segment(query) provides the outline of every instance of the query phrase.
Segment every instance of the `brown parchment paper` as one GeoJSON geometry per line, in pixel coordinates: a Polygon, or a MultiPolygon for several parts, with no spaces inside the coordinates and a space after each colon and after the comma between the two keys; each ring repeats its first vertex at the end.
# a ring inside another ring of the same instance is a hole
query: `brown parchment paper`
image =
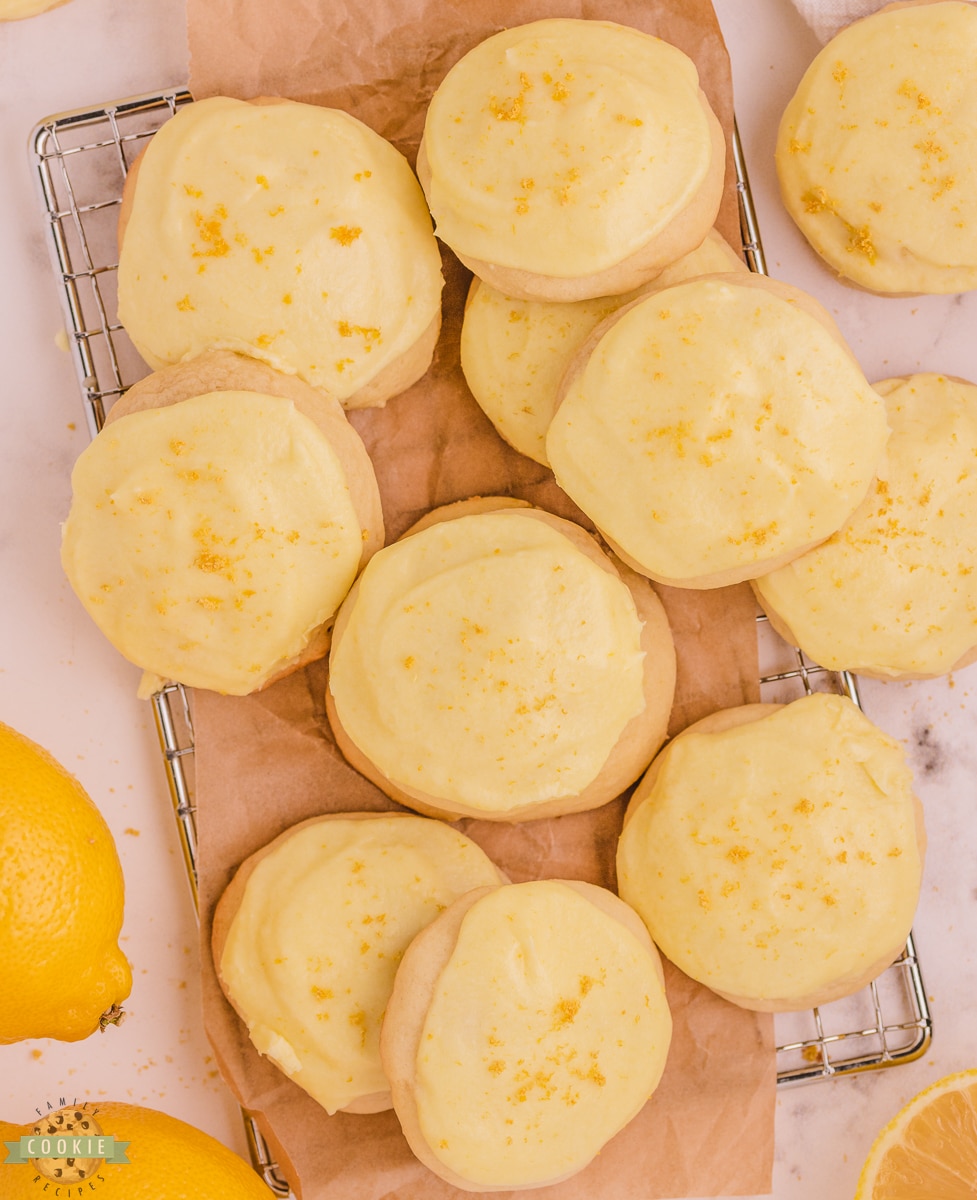
{"type": "MultiPolygon", "coordinates": [[[[331,737],[323,706],[328,666],[320,661],[250,698],[193,695],[204,1022],[224,1076],[245,1107],[254,1114],[301,1200],[439,1200],[464,1196],[422,1167],[408,1149],[394,1114],[330,1116],[256,1052],[218,985],[209,950],[211,919],[216,902],[240,862],[291,825],[318,813],[397,807],[345,762],[331,737]]],[[[728,58],[709,0],[429,0],[276,0],[187,0],[192,95],[278,95],[345,108],[392,141],[414,162],[427,101],[448,68],[477,41],[506,26],[555,15],[622,21],[673,42],[696,60],[704,88],[730,139],[732,103],[728,58]]],[[[545,1200],[734,1196],[769,1192],[771,1183],[775,1070],[772,1018],[731,1006],[666,963],[666,980],[675,1026],[665,1077],[652,1100],[585,1171],[564,1183],[529,1193],[545,1200]]],[[[545,469],[503,444],[468,392],[460,370],[458,344],[469,273],[445,250],[444,323],[434,363],[424,379],[384,408],[351,414],[375,463],[389,542],[431,507],[478,494],[513,494],[592,528],[545,469]]],[[[754,600],[747,585],[702,593],[659,587],[675,637],[680,670],[670,733],[713,711],[758,699],[754,600]]],[[[475,821],[458,822],[515,881],[545,877],[572,877],[615,888],[614,859],[626,796],[593,812],[518,825],[475,821]]],[[[734,247],[740,242],[731,153],[719,227],[734,247]]]]}

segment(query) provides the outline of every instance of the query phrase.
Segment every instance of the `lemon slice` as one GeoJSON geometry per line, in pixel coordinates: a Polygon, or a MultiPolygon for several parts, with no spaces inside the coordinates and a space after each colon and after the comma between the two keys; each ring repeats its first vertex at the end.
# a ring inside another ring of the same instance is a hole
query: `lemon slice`
{"type": "Polygon", "coordinates": [[[948,1075],[922,1091],[901,1110],[878,1135],[869,1153],[859,1180],[855,1200],[914,1200],[921,1196],[938,1197],[942,1200],[972,1200],[977,1179],[977,1068],[948,1075]]]}

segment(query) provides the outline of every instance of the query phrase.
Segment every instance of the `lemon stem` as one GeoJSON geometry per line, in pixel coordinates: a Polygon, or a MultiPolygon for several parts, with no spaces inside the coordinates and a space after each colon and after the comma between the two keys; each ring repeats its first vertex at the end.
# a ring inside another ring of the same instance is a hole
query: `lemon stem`
{"type": "Polygon", "coordinates": [[[99,1026],[100,1032],[104,1033],[107,1027],[110,1025],[118,1026],[123,1022],[127,1014],[119,1005],[113,1004],[107,1011],[100,1016],[99,1021],[99,1026]]]}

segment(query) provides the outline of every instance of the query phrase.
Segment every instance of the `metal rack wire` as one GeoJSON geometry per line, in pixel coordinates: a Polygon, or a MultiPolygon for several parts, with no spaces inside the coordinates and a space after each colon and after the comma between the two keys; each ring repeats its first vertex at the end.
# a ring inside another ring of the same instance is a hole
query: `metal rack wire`
{"type": "MultiPolygon", "coordinates": [[[[31,149],[73,356],[91,435],[96,436],[113,401],[149,371],[118,322],[116,307],[116,230],[125,174],[157,128],[192,98],[184,88],[172,88],[101,106],[54,115],[41,121],[32,132],[31,149]]],[[[901,956],[879,979],[853,997],[808,1012],[777,1016],[778,1085],[784,1086],[895,1065],[921,1057],[931,1041],[932,1023],[912,936],[901,956]]],[[[153,697],[156,722],[193,900],[197,902],[192,711],[184,687],[171,683],[153,697]]],[[[849,672],[828,672],[779,639],[758,617],[761,648],[761,690],[764,700],[786,700],[814,691],[836,691],[860,704],[855,678],[849,672]]],[[[762,244],[740,139],[734,129],[734,152],[743,254],[752,271],[767,274],[762,244]]],[[[245,1112],[246,1131],[254,1165],[277,1196],[290,1193],[254,1120],[245,1112]]]]}

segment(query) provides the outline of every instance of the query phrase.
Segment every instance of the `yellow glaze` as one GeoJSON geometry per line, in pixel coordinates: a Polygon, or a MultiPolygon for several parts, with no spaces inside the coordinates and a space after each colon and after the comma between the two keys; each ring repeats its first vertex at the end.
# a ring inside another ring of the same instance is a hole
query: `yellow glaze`
{"type": "Polygon", "coordinates": [[[872,390],[845,348],[818,320],[786,298],[743,284],[732,275],[688,282],[652,294],[625,313],[602,337],[581,371],[573,379],[547,434],[546,447],[557,480],[599,528],[652,578],[679,582],[734,569],[743,580],[761,572],[764,562],[827,537],[839,527],[865,495],[884,448],[888,432],[881,398],[872,390]]]}
{"type": "Polygon", "coordinates": [[[334,819],[307,824],[272,849],[251,872],[225,942],[219,968],[224,985],[246,1021],[253,1044],[331,1113],[362,1097],[389,1089],[379,1058],[379,1028],[400,959],[409,942],[450,903],[472,888],[499,884],[499,872],[477,845],[445,823],[413,816],[378,816],[360,820],[334,819]]]}
{"type": "Polygon", "coordinates": [[[886,401],[892,433],[880,475],[857,510],[837,534],[788,565],[754,582],[761,604],[784,621],[800,646],[816,661],[831,669],[849,669],[883,675],[947,673],[977,642],[977,386],[929,373],[876,384],[886,401]]]}
{"type": "Polygon", "coordinates": [[[291,103],[256,105],[218,96],[183,108],[155,134],[141,163],[119,265],[119,317],[145,359],[155,368],[190,358],[211,347],[247,353],[345,400],[413,346],[439,313],[442,282],[439,253],[422,192],[405,159],[384,139],[343,111],[291,103]]]}
{"type": "Polygon", "coordinates": [[[435,1157],[464,1178],[480,1185],[526,1187],[579,1170],[638,1112],[661,1078],[672,1029],[657,959],[628,929],[562,882],[542,881],[499,888],[477,901],[464,917],[455,948],[438,979],[419,1042],[414,1093],[421,1130],[435,1157]]]}
{"type": "MultiPolygon", "coordinates": [[[[469,388],[502,437],[523,454],[548,466],[544,437],[557,405],[558,388],[572,357],[602,320],[636,298],[645,288],[621,295],[563,304],[512,299],[483,282],[475,282],[466,308],[461,337],[461,363],[469,388]]],[[[745,262],[733,252],[722,237],[713,229],[701,245],[665,269],[650,286],[668,286],[698,275],[746,268],[745,262]]]]}
{"type": "Polygon", "coordinates": [[[640,913],[661,952],[694,979],[724,994],[769,1001],[816,995],[831,981],[853,977],[870,967],[884,948],[908,935],[919,892],[921,860],[916,836],[911,774],[900,745],[869,722],[848,699],[833,695],[814,693],[750,724],[715,732],[689,731],[672,742],[637,791],[618,847],[619,894],[640,913]]]}
{"type": "Polygon", "coordinates": [[[366,567],[343,615],[349,619],[330,656],[330,685],[340,720],[351,740],[394,783],[497,814],[522,805],[578,793],[596,777],[629,720],[643,710],[641,624],[627,586],[580,551],[557,530],[516,510],[461,517],[432,526],[380,551],[366,567]]]}
{"type": "Polygon", "coordinates": [[[146,685],[167,679],[231,694],[245,694],[257,688],[303,650],[311,632],[333,614],[354,580],[362,552],[362,535],[341,464],[323,432],[287,400],[251,392],[215,392],[165,407],[128,414],[105,428],[81,454],[72,473],[73,504],[63,530],[62,561],[70,583],[94,621],[119,651],[151,675],[146,685]]]}
{"type": "Polygon", "coordinates": [[[815,58],[783,115],[777,143],[777,167],[785,206],[817,252],[841,275],[877,293],[951,293],[977,288],[977,20],[977,5],[953,1],[878,13],[843,30],[815,58]]]}
{"type": "Polygon", "coordinates": [[[637,30],[606,22],[551,19],[509,29],[484,40],[452,68],[433,96],[425,123],[424,148],[431,174],[428,197],[439,237],[467,257],[559,278],[585,276],[617,264],[661,231],[686,205],[708,174],[713,153],[694,63],[677,48],[637,30]]]}

